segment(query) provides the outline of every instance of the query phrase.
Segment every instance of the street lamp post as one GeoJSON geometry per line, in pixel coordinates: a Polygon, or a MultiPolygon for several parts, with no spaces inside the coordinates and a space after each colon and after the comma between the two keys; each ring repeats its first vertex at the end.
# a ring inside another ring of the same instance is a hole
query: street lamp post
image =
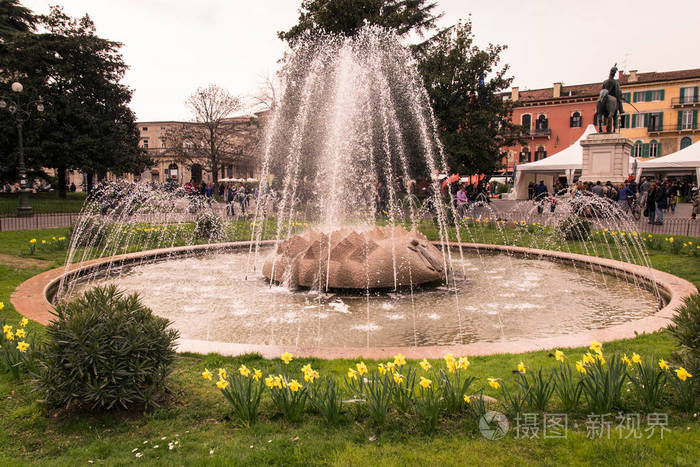
{"type": "Polygon", "coordinates": [[[24,157],[23,134],[23,124],[30,118],[32,109],[35,108],[40,113],[44,111],[44,105],[41,97],[37,100],[22,104],[21,99],[21,94],[23,90],[22,84],[18,82],[12,82],[11,89],[16,97],[0,96],[0,109],[5,109],[10,112],[13,116],[17,125],[19,161],[18,166],[20,190],[18,207],[17,212],[18,217],[30,217],[33,213],[31,205],[29,203],[29,194],[32,190],[28,183],[24,157]]]}

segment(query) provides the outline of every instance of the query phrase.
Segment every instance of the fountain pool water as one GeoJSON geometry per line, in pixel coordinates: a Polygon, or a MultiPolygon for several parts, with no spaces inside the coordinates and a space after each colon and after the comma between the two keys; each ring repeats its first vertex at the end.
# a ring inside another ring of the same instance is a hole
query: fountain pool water
{"type": "Polygon", "coordinates": [[[313,347],[409,346],[464,344],[480,341],[499,341],[552,336],[590,329],[599,329],[653,314],[659,304],[654,293],[641,290],[626,280],[593,270],[551,261],[513,257],[507,261],[500,255],[465,253],[464,260],[454,260],[453,268],[467,271],[467,277],[458,279],[452,289],[437,285],[392,291],[373,291],[369,294],[338,291],[326,293],[311,289],[295,290],[280,286],[271,286],[265,279],[245,280],[246,251],[174,259],[126,267],[110,277],[92,279],[74,289],[75,294],[92,285],[114,283],[129,292],[138,292],[146,305],[159,315],[171,320],[184,339],[253,344],[313,347]]]}

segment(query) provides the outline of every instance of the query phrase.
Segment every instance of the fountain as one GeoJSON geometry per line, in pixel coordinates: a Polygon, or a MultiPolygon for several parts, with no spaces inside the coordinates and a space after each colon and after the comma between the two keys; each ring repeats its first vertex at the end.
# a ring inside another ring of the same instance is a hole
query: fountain
{"type": "Polygon", "coordinates": [[[421,234],[415,231],[409,232],[400,227],[376,227],[365,232],[347,228],[333,231],[327,235],[312,229],[279,243],[274,254],[266,260],[262,272],[265,277],[273,281],[282,282],[289,286],[313,287],[325,289],[357,289],[394,288],[439,281],[443,278],[443,259],[440,251],[421,234]],[[326,275],[319,275],[319,271],[327,271],[326,275]]]}
{"type": "Polygon", "coordinates": [[[477,203],[463,214],[456,211],[449,189],[442,198],[439,173],[448,171],[429,101],[411,53],[389,32],[367,26],[354,38],[327,37],[303,42],[286,61],[284,97],[267,118],[261,148],[260,181],[251,216],[224,217],[224,210],[187,196],[183,191],[141,184],[104,187],[85,207],[72,239],[66,266],[48,280],[52,299],[68,298],[95,284],[112,283],[142,296],[144,303],[181,330],[183,349],[222,352],[258,351],[271,356],[282,346],[311,349],[305,354],[328,357],[330,348],[349,349],[344,355],[370,355],[369,349],[401,349],[406,354],[426,346],[460,346],[458,352],[519,351],[549,345],[582,345],[594,337],[600,340],[625,337],[664,326],[657,314],[668,313],[663,296],[676,303],[679,295],[670,291],[676,278],[651,270],[641,238],[616,207],[594,199],[560,200],[555,215],[542,215],[529,203],[510,215],[495,213],[487,203],[477,203]],[[594,227],[627,234],[595,238],[583,231],[572,233],[578,243],[567,243],[557,226],[563,217],[586,213],[594,227]],[[207,219],[222,218],[216,236],[205,236],[192,224],[205,214],[207,219]],[[625,263],[599,257],[618,255],[625,263]]]}

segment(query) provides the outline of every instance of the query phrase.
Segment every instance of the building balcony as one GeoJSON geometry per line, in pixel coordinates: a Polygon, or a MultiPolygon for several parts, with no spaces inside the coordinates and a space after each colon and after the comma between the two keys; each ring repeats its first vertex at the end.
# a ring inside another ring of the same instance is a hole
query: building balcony
{"type": "Polygon", "coordinates": [[[535,129],[530,132],[528,136],[534,139],[535,138],[546,137],[550,137],[552,133],[552,131],[549,127],[544,129],[535,129]]]}
{"type": "Polygon", "coordinates": [[[693,134],[700,133],[700,129],[691,127],[684,128],[684,127],[679,128],[677,124],[673,124],[669,125],[662,125],[664,126],[651,127],[647,129],[649,136],[658,136],[662,134],[693,134]]]}
{"type": "Polygon", "coordinates": [[[697,95],[694,96],[687,96],[675,98],[672,98],[672,108],[691,108],[700,106],[700,101],[697,95]]]}

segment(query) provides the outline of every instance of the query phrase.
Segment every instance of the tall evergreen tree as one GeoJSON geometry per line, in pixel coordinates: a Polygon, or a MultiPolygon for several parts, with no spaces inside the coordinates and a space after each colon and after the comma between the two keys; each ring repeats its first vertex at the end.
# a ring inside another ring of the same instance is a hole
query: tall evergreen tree
{"type": "Polygon", "coordinates": [[[438,124],[451,171],[463,174],[490,174],[497,168],[505,154],[501,149],[517,142],[518,126],[511,123],[513,103],[500,97],[501,92],[509,87],[513,78],[507,76],[508,66],[499,67],[501,54],[507,46],[490,44],[483,50],[474,43],[471,20],[467,20],[438,34],[415,49],[419,60],[419,66],[438,124]]]}
{"type": "Polygon", "coordinates": [[[130,172],[139,173],[150,162],[143,151],[138,147],[139,135],[133,112],[128,107],[132,91],[120,82],[127,68],[119,51],[121,44],[97,36],[93,22],[87,15],[79,19],[69,18],[60,7],[52,7],[50,14],[39,19],[46,32],[39,34],[16,34],[0,45],[1,83],[17,79],[25,83],[25,100],[41,96],[46,102],[44,115],[40,118],[34,118],[27,123],[26,139],[28,166],[37,170],[43,167],[55,168],[58,175],[58,185],[65,196],[65,174],[67,169],[75,169],[100,176],[109,171],[118,175],[130,172]]]}
{"type": "Polygon", "coordinates": [[[29,32],[35,29],[36,18],[30,10],[20,4],[19,0],[0,0],[0,39],[7,39],[14,34],[22,32],[29,32]]]}
{"type": "Polygon", "coordinates": [[[287,31],[280,31],[277,36],[293,45],[301,37],[306,34],[314,35],[329,34],[353,35],[366,24],[378,25],[396,31],[400,36],[413,32],[421,34],[434,29],[436,21],[443,15],[433,13],[437,3],[426,0],[303,0],[299,12],[298,23],[287,31]]]}

